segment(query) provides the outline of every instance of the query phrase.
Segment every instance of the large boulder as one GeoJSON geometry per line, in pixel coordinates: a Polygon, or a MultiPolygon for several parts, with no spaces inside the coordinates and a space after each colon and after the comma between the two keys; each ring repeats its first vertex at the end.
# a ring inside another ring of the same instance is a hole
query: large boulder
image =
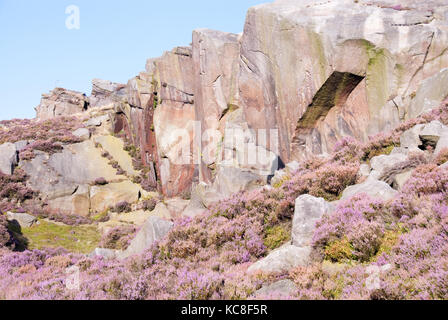
{"type": "Polygon", "coordinates": [[[92,186],[90,189],[90,208],[91,212],[102,212],[109,208],[114,206],[120,202],[126,202],[131,204],[137,202],[140,198],[142,194],[143,190],[139,185],[135,184],[128,180],[122,182],[116,183],[112,183],[102,186],[92,186]]]}
{"type": "Polygon", "coordinates": [[[391,168],[407,159],[407,155],[399,153],[395,153],[395,154],[386,155],[382,155],[374,157],[371,159],[370,164],[371,167],[375,172],[370,173],[376,176],[381,177],[385,173],[387,169],[391,168]]]}
{"type": "Polygon", "coordinates": [[[78,92],[61,88],[56,88],[48,94],[43,94],[40,105],[35,108],[36,112],[36,117],[41,120],[45,120],[53,118],[60,116],[66,116],[76,114],[83,112],[87,110],[89,106],[89,102],[88,98],[85,94],[78,92]]]}
{"type": "Polygon", "coordinates": [[[18,163],[19,159],[18,157],[18,153],[16,145],[11,143],[7,143],[0,145],[0,170],[3,174],[12,175],[15,167],[18,163]]]}
{"type": "Polygon", "coordinates": [[[420,138],[420,134],[424,126],[424,124],[419,124],[407,130],[401,134],[400,139],[400,147],[405,149],[408,151],[417,150],[422,144],[422,142],[420,138]]]}
{"type": "Polygon", "coordinates": [[[345,189],[342,195],[341,200],[349,199],[355,195],[364,193],[374,198],[385,200],[385,201],[394,198],[397,193],[397,191],[393,189],[390,185],[382,181],[379,181],[370,177],[366,181],[360,184],[351,186],[345,189]]]}
{"type": "Polygon", "coordinates": [[[21,228],[28,228],[32,226],[36,223],[38,222],[37,218],[31,215],[24,213],[19,213],[7,212],[7,220],[11,222],[17,223],[19,224],[21,228]]]}
{"type": "Polygon", "coordinates": [[[329,214],[334,210],[334,206],[326,201],[322,198],[317,198],[310,195],[301,195],[296,199],[292,230],[292,244],[299,247],[308,247],[312,245],[312,238],[314,233],[316,222],[320,220],[324,215],[329,214]]]}
{"type": "Polygon", "coordinates": [[[289,271],[299,266],[306,266],[309,262],[309,257],[311,252],[311,248],[309,247],[300,248],[296,246],[292,245],[285,245],[271,252],[269,255],[253,264],[248,268],[248,273],[262,272],[266,273],[283,272],[289,271]]]}
{"type": "Polygon", "coordinates": [[[173,226],[173,223],[162,219],[158,217],[150,217],[143,226],[126,250],[118,255],[119,259],[124,259],[128,257],[142,253],[147,249],[149,249],[154,243],[154,242],[162,240],[169,232],[173,226]]]}
{"type": "Polygon", "coordinates": [[[421,131],[419,135],[420,139],[423,143],[423,145],[427,146],[436,147],[440,138],[443,136],[448,136],[448,127],[444,125],[439,121],[435,120],[424,126],[421,131]]]}

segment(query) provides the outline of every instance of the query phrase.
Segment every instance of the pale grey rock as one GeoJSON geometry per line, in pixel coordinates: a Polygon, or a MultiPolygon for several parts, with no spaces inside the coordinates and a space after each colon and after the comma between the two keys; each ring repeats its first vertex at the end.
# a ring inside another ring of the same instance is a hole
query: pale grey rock
{"type": "Polygon", "coordinates": [[[118,258],[125,259],[131,256],[139,254],[150,248],[154,242],[162,240],[169,232],[174,225],[172,222],[153,216],[148,219],[136,236],[131,242],[130,246],[124,251],[118,255],[118,258]]]}
{"type": "Polygon", "coordinates": [[[20,226],[22,228],[27,228],[33,226],[38,221],[37,218],[29,214],[23,213],[19,213],[7,212],[7,220],[11,221],[12,222],[17,222],[20,226]]]}
{"type": "Polygon", "coordinates": [[[242,191],[247,191],[259,188],[264,185],[265,185],[267,181],[266,177],[263,177],[251,171],[242,169],[237,167],[227,166],[220,166],[213,186],[214,190],[219,194],[221,198],[226,198],[237,192],[242,191]]]}
{"type": "Polygon", "coordinates": [[[29,144],[33,142],[33,141],[22,140],[20,141],[14,143],[14,144],[16,148],[17,151],[19,152],[26,148],[29,144]]]}
{"type": "Polygon", "coordinates": [[[412,169],[411,169],[396,175],[395,174],[393,185],[394,188],[400,191],[401,191],[403,187],[412,175],[412,174],[414,170],[412,169]]]}
{"type": "Polygon", "coordinates": [[[403,154],[397,153],[396,154],[384,155],[377,156],[372,158],[370,162],[370,164],[373,170],[377,172],[379,176],[382,176],[387,169],[392,167],[397,164],[406,160],[407,156],[403,154]]]}
{"type": "Polygon", "coordinates": [[[335,207],[322,198],[317,198],[310,195],[300,195],[295,202],[295,209],[292,228],[292,244],[299,247],[307,247],[312,245],[312,238],[315,230],[316,224],[323,216],[331,214],[335,207]]]}
{"type": "Polygon", "coordinates": [[[190,200],[186,200],[178,198],[171,198],[173,199],[166,200],[165,203],[167,208],[171,214],[172,217],[177,217],[181,216],[190,203],[190,200]]]}
{"type": "Polygon", "coordinates": [[[19,161],[17,149],[15,145],[11,143],[6,143],[1,145],[0,146],[0,171],[5,174],[10,175],[12,175],[14,171],[15,166],[17,165],[19,161]]]}
{"type": "Polygon", "coordinates": [[[299,266],[304,266],[308,264],[310,259],[311,249],[310,247],[306,247],[300,248],[296,246],[292,245],[285,245],[271,252],[269,255],[253,264],[248,268],[248,272],[252,273],[260,271],[269,273],[274,272],[283,272],[288,271],[299,266]]]}
{"type": "Polygon", "coordinates": [[[85,94],[75,91],[69,90],[62,88],[56,88],[48,94],[43,94],[40,105],[35,108],[38,120],[45,120],[61,116],[66,116],[84,112],[88,110],[89,104],[88,99],[85,94]]]}
{"type": "Polygon", "coordinates": [[[90,137],[90,131],[86,128],[79,128],[73,132],[73,135],[83,140],[88,140],[90,137]]]}
{"type": "Polygon", "coordinates": [[[420,139],[420,133],[424,126],[423,124],[419,124],[409,129],[401,134],[400,139],[400,146],[408,150],[413,150],[417,149],[422,145],[422,141],[420,139]]]}
{"type": "Polygon", "coordinates": [[[422,141],[424,145],[430,145],[434,147],[436,146],[439,140],[442,136],[448,136],[448,127],[444,125],[440,122],[436,120],[435,120],[424,126],[421,131],[419,135],[420,140],[422,141]]]}
{"type": "Polygon", "coordinates": [[[386,183],[369,177],[366,181],[360,184],[351,186],[345,189],[342,195],[341,200],[346,200],[356,195],[364,193],[372,197],[372,198],[376,198],[384,200],[389,200],[393,198],[398,192],[386,183]]]}
{"type": "Polygon", "coordinates": [[[367,164],[361,164],[360,167],[359,171],[359,175],[365,177],[365,176],[369,176],[371,172],[371,167],[367,164]]]}
{"type": "Polygon", "coordinates": [[[298,289],[294,282],[288,279],[284,279],[263,287],[254,293],[255,297],[276,297],[274,298],[288,297],[296,293],[298,289]]]}
{"type": "Polygon", "coordinates": [[[102,257],[107,260],[112,260],[116,258],[121,252],[121,251],[109,249],[101,248],[95,248],[93,252],[88,256],[92,258],[97,257],[102,257]]]}
{"type": "Polygon", "coordinates": [[[285,167],[286,169],[289,173],[293,173],[299,169],[300,167],[300,163],[297,161],[294,161],[287,163],[285,167]]]}
{"type": "Polygon", "coordinates": [[[105,123],[109,121],[110,121],[110,116],[106,114],[107,115],[104,115],[92,118],[83,123],[87,127],[99,127],[103,125],[105,123]]]}

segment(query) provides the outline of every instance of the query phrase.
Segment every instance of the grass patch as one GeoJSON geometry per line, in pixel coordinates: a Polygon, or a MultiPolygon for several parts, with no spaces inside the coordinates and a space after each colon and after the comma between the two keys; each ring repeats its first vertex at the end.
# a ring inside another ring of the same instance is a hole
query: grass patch
{"type": "Polygon", "coordinates": [[[31,250],[35,249],[50,248],[55,248],[62,247],[71,252],[87,254],[93,251],[97,246],[100,240],[100,234],[95,226],[86,225],[82,226],[72,226],[55,224],[40,219],[40,224],[28,228],[24,228],[21,230],[22,236],[26,238],[28,243],[27,248],[31,250]]]}

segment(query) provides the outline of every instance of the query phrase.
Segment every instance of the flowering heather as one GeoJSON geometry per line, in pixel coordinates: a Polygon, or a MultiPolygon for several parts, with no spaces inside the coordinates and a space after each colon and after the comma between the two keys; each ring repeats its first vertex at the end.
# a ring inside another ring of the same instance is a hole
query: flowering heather
{"type": "Polygon", "coordinates": [[[127,226],[121,226],[114,228],[108,232],[103,236],[99,245],[102,248],[121,250],[126,250],[133,238],[135,237],[137,230],[133,225],[129,225],[127,226]]]}

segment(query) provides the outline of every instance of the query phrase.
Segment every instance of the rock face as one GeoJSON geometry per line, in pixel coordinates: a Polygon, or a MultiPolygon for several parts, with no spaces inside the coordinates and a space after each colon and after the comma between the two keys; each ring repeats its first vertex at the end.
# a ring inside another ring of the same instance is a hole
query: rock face
{"type": "Polygon", "coordinates": [[[56,88],[48,94],[43,94],[40,105],[35,108],[37,113],[36,117],[41,120],[49,119],[60,116],[66,116],[83,112],[87,110],[89,106],[89,101],[87,97],[82,93],[61,88],[56,88]]]}
{"type": "Polygon", "coordinates": [[[318,153],[327,153],[341,136],[348,135],[365,140],[368,135],[390,128],[399,122],[408,109],[407,102],[422,80],[435,74],[448,64],[446,45],[448,34],[445,3],[441,0],[429,1],[424,5],[414,1],[404,1],[409,10],[394,10],[394,1],[358,1],[332,0],[324,2],[315,0],[303,2],[297,1],[279,1],[254,7],[249,10],[242,40],[241,59],[239,79],[240,103],[252,128],[279,128],[280,154],[284,163],[294,158],[302,158],[311,152],[318,153]],[[429,8],[437,8],[438,12],[430,13],[429,8]]]}
{"type": "Polygon", "coordinates": [[[132,203],[138,200],[143,193],[142,188],[128,180],[124,175],[118,175],[116,170],[109,164],[107,159],[103,158],[100,151],[91,140],[81,143],[65,146],[62,152],[51,155],[39,152],[33,160],[21,162],[21,166],[29,176],[29,184],[32,189],[38,191],[52,210],[69,214],[75,214],[87,216],[91,213],[101,212],[121,201],[132,203]],[[93,186],[98,178],[103,178],[110,183],[103,186],[93,186]]]}
{"type": "Polygon", "coordinates": [[[12,222],[17,222],[20,226],[22,228],[26,228],[30,227],[37,222],[37,218],[31,215],[24,213],[16,213],[8,212],[7,215],[7,219],[12,222]]]}
{"type": "MultiPolygon", "coordinates": [[[[315,0],[305,1],[280,0],[250,8],[243,33],[239,35],[204,29],[194,31],[191,46],[175,48],[158,58],[148,60],[144,71],[124,85],[95,79],[90,102],[92,106],[113,105],[112,125],[115,133],[124,132],[131,143],[138,147],[147,175],[145,184],[169,197],[189,193],[193,187],[202,182],[213,188],[225,161],[231,160],[233,168],[258,175],[260,179],[269,179],[286,163],[328,153],[343,136],[351,136],[365,142],[370,135],[390,129],[400,122],[432,109],[448,96],[447,77],[448,8],[445,0],[402,0],[399,7],[394,0],[315,0]],[[243,137],[243,147],[229,143],[236,137],[243,137]],[[264,160],[247,164],[247,156],[264,160]]],[[[79,112],[86,108],[87,99],[80,94],[56,88],[50,95],[45,95],[37,110],[40,119],[79,112]]],[[[403,149],[418,148],[418,137],[412,134],[403,149]]]]}
{"type": "Polygon", "coordinates": [[[131,243],[129,247],[123,252],[117,256],[122,259],[141,253],[147,249],[151,247],[154,242],[161,240],[165,237],[173,226],[173,223],[162,219],[158,217],[150,217],[131,243]]]}
{"type": "Polygon", "coordinates": [[[4,174],[10,175],[13,174],[14,168],[17,165],[19,160],[18,155],[18,151],[16,145],[11,143],[6,143],[1,145],[0,146],[0,171],[4,174]]]}

